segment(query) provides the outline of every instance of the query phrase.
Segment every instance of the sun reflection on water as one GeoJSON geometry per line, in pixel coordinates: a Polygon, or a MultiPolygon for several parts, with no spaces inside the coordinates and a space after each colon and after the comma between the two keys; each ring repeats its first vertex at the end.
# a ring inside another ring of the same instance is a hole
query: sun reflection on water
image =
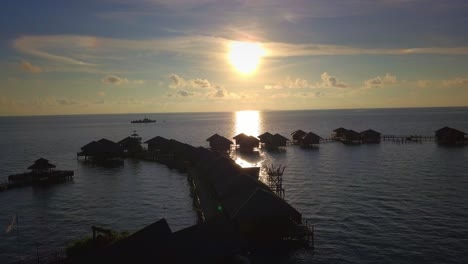
{"type": "MultiPolygon", "coordinates": [[[[257,137],[260,133],[261,125],[261,115],[259,111],[239,111],[235,113],[235,135],[243,133],[249,136],[257,137]]],[[[233,153],[232,157],[237,163],[243,167],[261,167],[265,156],[263,153],[256,152],[252,154],[241,154],[237,153],[233,153]]]]}
{"type": "Polygon", "coordinates": [[[236,135],[242,133],[247,134],[245,135],[257,137],[259,135],[261,119],[260,121],[260,112],[258,111],[239,111],[235,113],[235,133],[236,135]]]}

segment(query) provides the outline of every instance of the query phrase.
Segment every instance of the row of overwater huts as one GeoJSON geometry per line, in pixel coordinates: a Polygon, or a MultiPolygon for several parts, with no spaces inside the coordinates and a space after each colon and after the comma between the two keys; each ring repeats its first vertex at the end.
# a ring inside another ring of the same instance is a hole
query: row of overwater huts
{"type": "MultiPolygon", "coordinates": [[[[289,144],[296,144],[306,148],[311,147],[315,147],[322,142],[333,141],[338,141],[346,144],[379,143],[382,137],[381,133],[371,129],[359,132],[341,127],[334,130],[330,138],[325,139],[318,135],[312,132],[306,132],[302,130],[297,130],[291,133],[291,140],[277,133],[273,134],[269,132],[265,132],[257,137],[251,136],[241,133],[233,137],[234,142],[228,138],[215,134],[206,139],[209,143],[210,148],[215,151],[222,153],[230,151],[233,147],[237,149],[242,153],[251,153],[260,147],[269,150],[275,150],[279,148],[285,147],[289,144]]],[[[142,139],[138,134],[135,133],[117,142],[112,141],[104,138],[97,141],[93,141],[83,146],[77,156],[95,160],[114,159],[125,157],[139,157],[145,152],[142,146],[142,139]]],[[[468,145],[468,134],[459,130],[447,126],[435,131],[435,139],[438,143],[448,145],[468,145]]],[[[144,142],[148,146],[146,154],[169,150],[173,147],[173,142],[169,139],[159,136],[153,138],[144,142]]]]}

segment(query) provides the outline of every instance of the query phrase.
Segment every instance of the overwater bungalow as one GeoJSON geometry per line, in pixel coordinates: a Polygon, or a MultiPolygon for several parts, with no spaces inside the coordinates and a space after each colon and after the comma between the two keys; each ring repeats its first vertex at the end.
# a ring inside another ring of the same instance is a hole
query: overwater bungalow
{"type": "Polygon", "coordinates": [[[138,155],[138,154],[142,153],[143,149],[142,145],[141,147],[141,141],[142,139],[138,134],[134,133],[133,134],[117,142],[122,148],[124,151],[125,155],[132,156],[138,155]]]}
{"type": "Polygon", "coordinates": [[[81,152],[77,153],[77,157],[84,156],[86,161],[89,157],[95,160],[104,160],[117,159],[122,157],[124,152],[122,147],[119,144],[104,138],[98,141],[93,141],[87,144],[81,148],[81,152]]]}
{"type": "Polygon", "coordinates": [[[266,132],[258,136],[259,140],[260,138],[260,143],[264,144],[269,143],[273,140],[273,134],[269,133],[270,132],[266,132]]]}
{"type": "Polygon", "coordinates": [[[340,139],[344,138],[345,132],[348,130],[342,127],[339,128],[335,129],[332,134],[332,138],[336,140],[340,140],[340,139]]]}
{"type": "Polygon", "coordinates": [[[452,128],[448,127],[444,127],[434,132],[437,141],[439,144],[450,145],[468,145],[468,134],[459,130],[452,128]]]}
{"type": "Polygon", "coordinates": [[[160,136],[156,136],[151,139],[144,142],[144,143],[148,145],[148,151],[154,153],[159,152],[163,152],[169,149],[169,140],[165,138],[160,136]]]}
{"type": "Polygon", "coordinates": [[[361,139],[362,143],[380,143],[381,139],[381,133],[378,132],[371,129],[370,129],[360,132],[361,139]]]}
{"type": "Polygon", "coordinates": [[[360,144],[361,142],[361,134],[353,130],[347,130],[345,131],[344,131],[341,138],[341,142],[347,144],[360,144]]]}
{"type": "Polygon", "coordinates": [[[8,176],[8,180],[11,185],[36,184],[45,184],[58,182],[66,180],[71,179],[74,173],[73,171],[68,171],[52,170],[57,167],[52,164],[46,159],[42,158],[37,160],[30,166],[26,169],[32,170],[26,173],[16,174],[8,176]]]}
{"type": "Polygon", "coordinates": [[[273,135],[272,144],[277,147],[287,147],[287,142],[291,141],[289,139],[277,133],[273,135]]]}
{"type": "Polygon", "coordinates": [[[245,153],[253,153],[255,148],[257,148],[259,145],[260,140],[252,136],[248,136],[243,133],[242,133],[240,134],[239,134],[234,137],[237,146],[238,144],[240,152],[245,153]]]}
{"type": "Polygon", "coordinates": [[[302,139],[307,133],[302,130],[298,129],[300,130],[297,130],[291,133],[292,139],[293,139],[293,143],[298,144],[300,144],[300,142],[302,139]]]}
{"type": "Polygon", "coordinates": [[[310,132],[306,134],[301,140],[300,146],[306,148],[310,148],[318,146],[318,145],[320,142],[321,137],[314,133],[310,132]]]}
{"type": "Polygon", "coordinates": [[[231,149],[231,145],[235,144],[234,143],[228,139],[224,137],[217,134],[212,135],[214,136],[209,137],[206,141],[208,141],[210,146],[211,150],[216,151],[221,153],[225,153],[231,149]]]}

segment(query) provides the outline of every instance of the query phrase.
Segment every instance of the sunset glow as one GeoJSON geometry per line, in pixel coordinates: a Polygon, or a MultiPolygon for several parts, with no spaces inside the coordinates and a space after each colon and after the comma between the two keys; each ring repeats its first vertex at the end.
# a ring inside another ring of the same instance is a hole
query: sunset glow
{"type": "Polygon", "coordinates": [[[229,60],[236,70],[243,74],[251,74],[256,71],[260,63],[262,56],[264,56],[265,52],[261,45],[259,43],[243,42],[232,42],[230,46],[229,56],[229,60]]]}

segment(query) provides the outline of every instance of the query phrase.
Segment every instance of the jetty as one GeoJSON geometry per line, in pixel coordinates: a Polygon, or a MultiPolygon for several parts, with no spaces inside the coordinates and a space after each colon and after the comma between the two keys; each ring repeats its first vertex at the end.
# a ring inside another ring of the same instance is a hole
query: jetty
{"type": "Polygon", "coordinates": [[[185,263],[189,262],[204,263],[216,263],[235,260],[241,256],[248,258],[264,252],[265,248],[287,250],[299,247],[313,247],[313,229],[309,222],[302,218],[302,214],[284,200],[284,191],[280,174],[270,176],[276,181],[268,185],[258,180],[259,168],[242,168],[226,155],[203,147],[196,147],[171,139],[156,137],[147,141],[148,146],[152,159],[173,169],[186,173],[194,208],[198,216],[198,224],[176,232],[171,231],[166,221],[162,219],[146,227],[127,238],[102,251],[76,259],[70,263],[81,263],[86,260],[99,260],[103,262],[122,260],[148,259],[150,263],[158,262],[185,263]]]}

